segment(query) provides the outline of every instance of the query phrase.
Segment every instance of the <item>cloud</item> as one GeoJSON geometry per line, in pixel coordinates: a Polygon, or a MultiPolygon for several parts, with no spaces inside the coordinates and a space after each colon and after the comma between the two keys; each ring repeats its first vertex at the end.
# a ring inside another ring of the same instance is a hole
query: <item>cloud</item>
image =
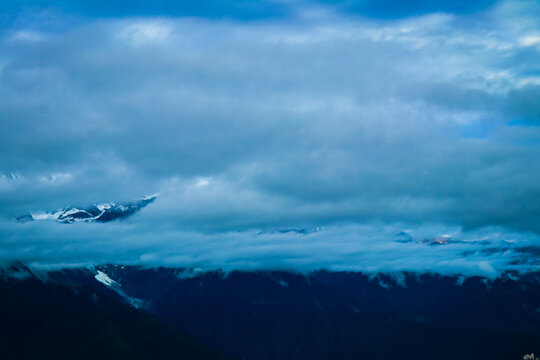
{"type": "Polygon", "coordinates": [[[171,28],[166,23],[159,21],[143,21],[134,23],[130,21],[128,25],[120,28],[118,37],[129,42],[135,46],[139,46],[151,43],[158,43],[166,40],[171,32],[171,28]]]}
{"type": "Polygon", "coordinates": [[[333,270],[361,271],[367,273],[408,271],[417,272],[435,272],[449,274],[479,275],[493,278],[508,270],[525,272],[537,269],[540,261],[537,246],[527,247],[523,244],[538,244],[538,235],[513,233],[495,228],[466,232],[441,226],[423,226],[407,230],[412,236],[413,242],[402,243],[392,240],[403,224],[349,225],[331,226],[319,231],[301,232],[276,232],[258,233],[254,231],[232,231],[216,233],[206,233],[184,230],[167,223],[147,221],[143,213],[151,207],[123,222],[103,224],[85,223],[70,225],[60,225],[54,222],[40,221],[24,223],[4,223],[0,230],[4,244],[0,252],[0,261],[9,261],[15,258],[39,268],[54,268],[60,266],[82,266],[99,263],[141,264],[151,266],[175,266],[211,270],[215,269],[232,270],[274,269],[304,271],[310,271],[323,268],[333,270]],[[436,246],[416,242],[428,236],[439,236],[450,229],[454,238],[460,241],[436,246]]]}
{"type": "Polygon", "coordinates": [[[429,12],[394,19],[368,18],[317,3],[286,4],[288,16],[251,20],[157,16],[80,18],[60,13],[51,21],[20,22],[0,34],[0,211],[5,259],[15,255],[29,259],[84,263],[85,259],[113,261],[113,252],[98,244],[112,243],[119,260],[187,264],[201,263],[226,266],[301,266],[305,264],[337,267],[341,263],[366,268],[438,268],[428,256],[438,258],[450,268],[470,267],[497,272],[512,262],[498,254],[493,264],[459,258],[460,251],[427,249],[422,266],[403,260],[414,253],[407,244],[395,245],[391,238],[404,229],[441,228],[436,237],[456,228],[465,238],[478,231],[495,238],[494,228],[536,247],[540,212],[540,141],[538,103],[540,50],[532,40],[539,31],[539,4],[520,2],[503,2],[484,8],[451,13],[429,12]],[[91,227],[25,224],[13,225],[11,219],[25,213],[116,201],[129,201],[151,193],[161,193],[160,199],[124,224],[93,232],[93,241],[83,234],[91,227]],[[334,229],[326,235],[292,236],[255,236],[261,231],[291,228],[313,228],[324,225],[334,229]],[[384,246],[403,255],[395,258],[384,246]],[[187,245],[184,256],[178,244],[187,245]],[[361,253],[373,254],[373,262],[361,253]]]}

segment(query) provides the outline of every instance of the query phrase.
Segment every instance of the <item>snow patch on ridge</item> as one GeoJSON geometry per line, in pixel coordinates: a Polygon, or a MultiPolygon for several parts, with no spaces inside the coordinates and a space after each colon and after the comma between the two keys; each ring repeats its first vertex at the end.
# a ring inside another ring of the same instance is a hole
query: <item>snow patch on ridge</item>
{"type": "Polygon", "coordinates": [[[105,273],[99,270],[97,275],[95,275],[95,279],[107,286],[110,286],[115,285],[122,286],[113,280],[105,273]]]}

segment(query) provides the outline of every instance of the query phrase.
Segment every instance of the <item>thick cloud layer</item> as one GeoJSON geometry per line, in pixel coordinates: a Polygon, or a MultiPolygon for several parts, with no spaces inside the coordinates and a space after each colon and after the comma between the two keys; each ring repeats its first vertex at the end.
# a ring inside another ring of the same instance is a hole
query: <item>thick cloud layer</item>
{"type": "Polygon", "coordinates": [[[289,16],[247,21],[181,17],[130,17],[84,18],[52,11],[24,12],[0,33],[0,205],[3,259],[20,258],[45,263],[82,263],[100,261],[145,262],[222,267],[318,267],[439,269],[458,267],[497,271],[516,261],[513,251],[482,253],[484,245],[456,244],[438,247],[394,243],[393,235],[408,228],[421,239],[453,232],[466,241],[480,236],[503,247],[510,240],[532,248],[539,246],[540,220],[540,5],[534,2],[500,2],[469,13],[432,13],[388,20],[339,11],[343,7],[308,3],[286,5],[289,16]],[[15,217],[29,212],[110,201],[127,201],[160,192],[157,202],[122,224],[97,224],[13,223],[15,217]],[[273,234],[274,230],[298,227],[310,229],[327,225],[325,232],[307,235],[273,234]]]}

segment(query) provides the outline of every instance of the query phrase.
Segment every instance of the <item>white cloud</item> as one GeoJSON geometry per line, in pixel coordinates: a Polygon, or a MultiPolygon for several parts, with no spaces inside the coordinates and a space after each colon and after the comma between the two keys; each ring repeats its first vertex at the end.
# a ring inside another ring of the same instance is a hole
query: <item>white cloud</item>
{"type": "Polygon", "coordinates": [[[57,184],[65,182],[70,181],[73,179],[73,175],[69,173],[52,173],[54,174],[47,175],[43,175],[39,177],[39,180],[44,183],[55,184],[57,184]]]}
{"type": "Polygon", "coordinates": [[[162,42],[168,38],[172,31],[172,27],[167,22],[160,20],[147,20],[149,21],[123,22],[121,25],[118,36],[121,39],[129,42],[135,46],[141,46],[147,44],[154,44],[162,42]]]}
{"type": "Polygon", "coordinates": [[[522,46],[527,46],[525,47],[531,46],[540,45],[540,35],[526,35],[528,36],[524,36],[519,39],[519,44],[522,46]]]}
{"type": "Polygon", "coordinates": [[[196,186],[199,187],[201,187],[209,185],[211,180],[210,178],[197,178],[196,182],[196,186]]]}
{"type": "Polygon", "coordinates": [[[14,33],[13,34],[10,40],[14,42],[30,42],[28,43],[39,42],[45,39],[44,38],[43,34],[33,31],[26,30],[22,31],[18,31],[14,33]]]}

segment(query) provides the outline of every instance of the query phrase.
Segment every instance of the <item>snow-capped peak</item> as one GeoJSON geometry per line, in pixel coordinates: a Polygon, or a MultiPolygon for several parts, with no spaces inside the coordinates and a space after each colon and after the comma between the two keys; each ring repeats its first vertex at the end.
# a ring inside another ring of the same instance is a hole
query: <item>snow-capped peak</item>
{"type": "Polygon", "coordinates": [[[58,218],[63,212],[62,210],[58,210],[58,211],[52,213],[42,212],[32,213],[30,214],[33,219],[36,220],[45,220],[50,219],[57,220],[58,218]]]}
{"type": "Polygon", "coordinates": [[[101,203],[84,208],[69,207],[51,212],[36,212],[17,217],[18,221],[23,222],[35,220],[55,220],[63,223],[86,222],[108,222],[114,220],[126,218],[132,215],[140,210],[156,199],[157,195],[153,195],[131,202],[117,204],[113,202],[101,203]]]}
{"type": "Polygon", "coordinates": [[[113,203],[102,203],[95,206],[101,211],[104,211],[112,208],[112,207],[116,205],[113,203]]]}

